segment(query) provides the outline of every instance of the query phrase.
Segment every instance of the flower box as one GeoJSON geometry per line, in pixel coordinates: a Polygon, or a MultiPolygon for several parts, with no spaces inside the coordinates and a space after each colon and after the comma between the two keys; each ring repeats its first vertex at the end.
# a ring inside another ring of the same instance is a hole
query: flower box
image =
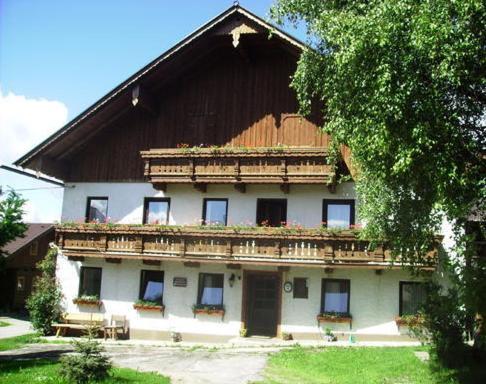
{"type": "Polygon", "coordinates": [[[424,321],[423,317],[418,315],[407,315],[405,316],[397,316],[395,319],[397,326],[419,326],[423,325],[424,321]]]}
{"type": "Polygon", "coordinates": [[[318,315],[317,316],[317,321],[320,322],[324,322],[343,323],[351,323],[352,321],[352,317],[350,314],[328,313],[322,313],[318,315]]]}
{"type": "Polygon", "coordinates": [[[97,299],[89,299],[80,297],[78,298],[73,299],[73,303],[77,305],[90,306],[101,307],[102,303],[102,301],[97,299]]]}
{"type": "Polygon", "coordinates": [[[208,305],[194,305],[192,309],[195,317],[198,314],[220,316],[224,317],[225,311],[224,306],[208,305]]]}
{"type": "Polygon", "coordinates": [[[219,315],[224,316],[225,312],[225,310],[223,309],[194,309],[193,312],[195,315],[198,314],[215,315],[219,315]]]}
{"type": "Polygon", "coordinates": [[[163,305],[154,305],[148,304],[134,303],[133,306],[133,308],[139,311],[147,311],[160,312],[164,313],[165,309],[165,306],[163,305]]]}

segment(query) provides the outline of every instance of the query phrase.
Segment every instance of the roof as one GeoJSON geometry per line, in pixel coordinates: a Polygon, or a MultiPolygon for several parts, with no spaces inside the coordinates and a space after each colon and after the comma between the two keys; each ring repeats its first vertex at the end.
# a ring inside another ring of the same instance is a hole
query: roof
{"type": "Polygon", "coordinates": [[[27,225],[28,227],[23,237],[18,237],[4,246],[2,250],[9,254],[13,254],[17,252],[21,249],[29,245],[33,241],[37,239],[43,235],[55,230],[54,229],[54,225],[49,223],[31,223],[27,225]]]}
{"type": "MultiPolygon", "coordinates": [[[[232,17],[243,17],[265,30],[271,31],[272,35],[299,51],[305,50],[306,45],[297,39],[293,37],[240,6],[235,4],[219,15],[208,22],[161,55],[111,91],[60,129],[19,159],[14,162],[15,165],[43,172],[50,167],[47,163],[50,154],[55,158],[60,150],[55,148],[55,145],[74,133],[82,124],[87,125],[86,130],[94,131],[95,127],[89,127],[89,119],[104,109],[109,110],[109,105],[112,101],[122,98],[130,89],[139,84],[169,59],[184,48],[197,40],[202,36],[213,30],[232,17]],[[46,157],[46,161],[43,161],[41,156],[46,157]]],[[[88,137],[89,134],[94,132],[90,132],[86,135],[82,135],[78,133],[82,138],[88,137]]],[[[114,114],[111,110],[105,113],[114,114]]]]}

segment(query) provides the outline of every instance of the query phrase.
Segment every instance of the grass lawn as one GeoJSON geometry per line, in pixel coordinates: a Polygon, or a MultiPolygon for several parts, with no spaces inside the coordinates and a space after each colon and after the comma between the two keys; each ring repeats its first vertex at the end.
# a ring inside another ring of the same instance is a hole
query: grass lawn
{"type": "Polygon", "coordinates": [[[453,384],[486,383],[486,368],[478,366],[460,371],[450,370],[435,370],[432,362],[422,362],[414,355],[414,351],[421,350],[425,352],[426,348],[414,348],[410,347],[394,348],[353,347],[347,348],[329,347],[319,349],[297,348],[280,352],[271,356],[264,374],[265,379],[258,384],[279,384],[296,383],[319,384],[453,384]]]}
{"type": "MultiPolygon", "coordinates": [[[[58,375],[59,363],[45,359],[37,359],[33,360],[11,361],[0,361],[0,383],[5,384],[32,383],[55,384],[62,384],[67,383],[58,375]]],[[[166,377],[153,373],[146,373],[124,368],[114,368],[112,371],[113,376],[102,383],[133,383],[156,384],[169,384],[170,380],[166,377]]]]}
{"type": "Polygon", "coordinates": [[[9,323],[4,321],[0,321],[0,327],[6,327],[12,325],[9,323]]]}
{"type": "Polygon", "coordinates": [[[8,338],[0,339],[0,351],[10,350],[13,349],[17,349],[27,344],[38,343],[45,343],[46,341],[40,338],[34,333],[30,334],[8,338]]]}

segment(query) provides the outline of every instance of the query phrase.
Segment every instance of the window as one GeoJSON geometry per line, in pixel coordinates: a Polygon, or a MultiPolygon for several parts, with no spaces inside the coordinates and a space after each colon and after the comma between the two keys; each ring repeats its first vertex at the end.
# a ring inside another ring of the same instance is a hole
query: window
{"type": "Polygon", "coordinates": [[[139,298],[141,300],[155,302],[159,305],[163,304],[164,278],[164,271],[145,270],[141,270],[141,278],[139,298]]]}
{"type": "Polygon", "coordinates": [[[207,198],[209,199],[204,199],[203,206],[203,225],[227,225],[227,215],[228,199],[211,199],[207,198]]]}
{"type": "Polygon", "coordinates": [[[293,293],[293,297],[296,298],[301,298],[306,299],[308,298],[308,294],[307,279],[305,278],[294,278],[293,289],[294,287],[293,293]]]}
{"type": "Polygon", "coordinates": [[[21,292],[25,290],[25,276],[17,276],[16,291],[17,291],[21,292]]]}
{"type": "Polygon", "coordinates": [[[103,223],[107,221],[107,217],[108,197],[88,197],[87,203],[86,218],[86,222],[98,222],[103,223]]]}
{"type": "Polygon", "coordinates": [[[324,313],[330,312],[341,313],[349,313],[350,291],[350,281],[342,279],[322,279],[322,301],[321,312],[324,313]]]}
{"type": "Polygon", "coordinates": [[[145,198],[144,205],[144,209],[143,224],[157,224],[164,225],[168,224],[169,211],[170,203],[170,199],[166,198],[145,198]]]}
{"type": "Polygon", "coordinates": [[[30,256],[37,256],[38,252],[38,241],[35,241],[31,243],[30,248],[30,252],[29,250],[30,256]]]}
{"type": "Polygon", "coordinates": [[[257,225],[265,226],[276,227],[280,226],[287,221],[287,199],[257,199],[257,225]]]}
{"type": "Polygon", "coordinates": [[[413,315],[417,314],[422,307],[425,302],[426,295],[425,284],[418,282],[400,282],[400,290],[399,297],[400,295],[399,312],[399,316],[408,315],[413,315]]]}
{"type": "Polygon", "coordinates": [[[349,228],[350,226],[355,224],[355,205],[354,200],[323,200],[323,224],[329,228],[349,228]]]}
{"type": "Polygon", "coordinates": [[[197,305],[206,305],[223,306],[223,292],[224,274],[220,274],[200,273],[199,278],[198,296],[197,305]]]}
{"type": "Polygon", "coordinates": [[[78,296],[95,296],[100,298],[101,284],[102,269],[93,267],[81,267],[80,280],[78,296]]]}

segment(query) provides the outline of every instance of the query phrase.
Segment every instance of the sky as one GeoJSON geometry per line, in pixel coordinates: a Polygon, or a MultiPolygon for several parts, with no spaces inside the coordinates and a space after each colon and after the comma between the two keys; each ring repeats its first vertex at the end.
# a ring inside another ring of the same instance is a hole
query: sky
{"type": "MultiPolygon", "coordinates": [[[[233,4],[233,0],[82,0],[0,0],[0,164],[10,164],[87,108],[138,70],[199,27],[225,10],[233,4]]],[[[60,220],[62,200],[62,188],[33,179],[0,170],[0,184],[4,193],[10,189],[18,191],[27,201],[24,217],[26,222],[51,222],[60,220]]],[[[266,20],[272,0],[244,0],[239,4],[266,20]]],[[[288,32],[301,39],[305,39],[302,31],[287,28],[288,32]]]]}

